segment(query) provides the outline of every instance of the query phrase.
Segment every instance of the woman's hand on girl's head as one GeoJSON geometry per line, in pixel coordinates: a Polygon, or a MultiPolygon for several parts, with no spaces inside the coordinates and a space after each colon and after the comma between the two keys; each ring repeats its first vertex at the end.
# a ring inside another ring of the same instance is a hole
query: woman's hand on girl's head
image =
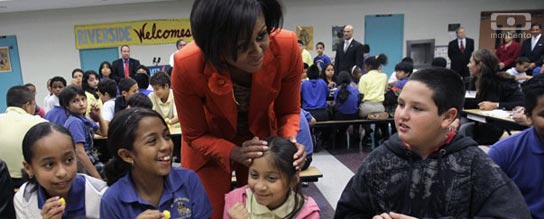
{"type": "Polygon", "coordinates": [[[147,210],[138,215],[135,219],[164,219],[164,216],[162,212],[158,210],[147,210]]]}
{"type": "Polygon", "coordinates": [[[250,219],[248,211],[245,209],[244,204],[243,206],[240,202],[236,202],[229,210],[228,208],[228,215],[230,219],[250,219]]]}
{"type": "Polygon", "coordinates": [[[295,166],[297,170],[301,170],[306,161],[306,154],[304,145],[300,144],[296,142],[296,137],[289,137],[289,140],[296,145],[297,149],[297,151],[294,155],[294,160],[293,166],[295,166]]]}
{"type": "Polygon", "coordinates": [[[262,156],[264,152],[268,150],[268,146],[266,141],[261,140],[260,141],[258,137],[254,137],[253,139],[243,142],[242,146],[240,147],[234,147],[230,155],[230,159],[235,161],[246,166],[250,165],[253,159],[257,158],[262,156]]]}
{"type": "Polygon", "coordinates": [[[61,204],[60,198],[57,196],[47,199],[43,206],[41,211],[41,215],[43,219],[61,219],[65,209],[65,206],[61,204]]]}

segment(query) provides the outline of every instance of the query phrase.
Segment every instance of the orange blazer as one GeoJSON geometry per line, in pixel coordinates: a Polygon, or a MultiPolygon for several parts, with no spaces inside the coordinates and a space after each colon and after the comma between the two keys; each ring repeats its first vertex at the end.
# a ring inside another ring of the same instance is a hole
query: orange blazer
{"type": "MultiPolygon", "coordinates": [[[[215,162],[230,174],[231,170],[230,152],[236,145],[233,141],[236,135],[237,119],[237,107],[233,97],[232,83],[229,72],[218,73],[210,63],[206,61],[199,47],[193,41],[175,55],[175,66],[172,73],[172,86],[174,93],[175,102],[183,135],[182,142],[182,166],[196,171],[208,162],[215,162]]],[[[261,139],[271,136],[291,137],[297,135],[299,124],[300,102],[300,84],[303,67],[301,52],[298,46],[296,35],[292,32],[284,30],[279,30],[270,35],[270,44],[265,54],[261,69],[256,72],[252,73],[252,84],[248,116],[249,128],[253,135],[261,139]]]]}

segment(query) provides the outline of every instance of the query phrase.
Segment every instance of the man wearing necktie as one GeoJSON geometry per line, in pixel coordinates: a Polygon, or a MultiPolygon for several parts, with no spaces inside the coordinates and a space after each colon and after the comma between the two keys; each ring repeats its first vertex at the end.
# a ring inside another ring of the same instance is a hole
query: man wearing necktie
{"type": "Polygon", "coordinates": [[[469,63],[471,55],[474,50],[474,43],[473,39],[466,37],[464,27],[459,27],[456,31],[457,38],[449,42],[448,49],[448,56],[451,61],[451,69],[457,72],[461,76],[466,79],[470,76],[467,65],[469,63]]]}
{"type": "Polygon", "coordinates": [[[130,47],[127,45],[122,45],[120,49],[121,54],[121,58],[114,61],[113,60],[112,67],[112,78],[117,81],[117,84],[121,78],[127,78],[132,77],[136,74],[136,69],[140,64],[139,60],[131,58],[130,57],[130,47]]]}
{"type": "MultiPolygon", "coordinates": [[[[531,38],[527,39],[522,43],[520,55],[528,58],[531,62],[529,68],[531,70],[543,64],[544,54],[544,40],[541,33],[541,24],[533,23],[530,30],[531,34],[531,38]]],[[[528,71],[529,74],[533,71],[528,71]]]]}
{"type": "Polygon", "coordinates": [[[344,38],[343,42],[339,42],[336,47],[337,48],[334,63],[335,61],[335,76],[342,71],[346,71],[351,72],[351,70],[355,65],[361,68],[363,67],[363,48],[362,44],[357,41],[353,38],[353,27],[350,25],[346,25],[344,28],[344,38]]]}

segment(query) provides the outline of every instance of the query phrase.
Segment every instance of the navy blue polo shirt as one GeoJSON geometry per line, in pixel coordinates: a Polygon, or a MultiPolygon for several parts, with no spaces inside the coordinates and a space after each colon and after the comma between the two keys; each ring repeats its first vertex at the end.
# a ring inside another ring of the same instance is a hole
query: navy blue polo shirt
{"type": "Polygon", "coordinates": [[[497,143],[490,148],[489,155],[514,182],[522,193],[532,214],[533,218],[544,219],[544,144],[538,136],[533,126],[516,135],[512,136],[497,143]]]}
{"type": "Polygon", "coordinates": [[[164,184],[164,189],[160,199],[158,209],[150,203],[144,200],[139,197],[129,174],[127,174],[112,185],[104,194],[101,201],[100,214],[100,218],[106,218],[110,219],[121,218],[134,218],[146,210],[161,210],[159,211],[169,210],[171,214],[171,218],[209,218],[212,213],[212,208],[207,195],[198,177],[193,171],[181,168],[174,167],[165,179],[164,184]]]}
{"type": "MultiPolygon", "coordinates": [[[[76,176],[69,191],[68,196],[66,199],[66,204],[64,212],[62,218],[83,218],[86,216],[85,205],[85,179],[83,175],[76,175],[76,176]]],[[[47,199],[51,198],[40,185],[38,191],[38,206],[41,210],[43,206],[47,199]]]]}

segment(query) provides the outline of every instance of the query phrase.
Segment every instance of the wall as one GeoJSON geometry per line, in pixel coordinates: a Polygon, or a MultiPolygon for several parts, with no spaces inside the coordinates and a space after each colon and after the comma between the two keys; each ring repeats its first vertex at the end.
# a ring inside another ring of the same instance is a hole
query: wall
{"type": "MultiPolygon", "coordinates": [[[[449,23],[460,23],[464,26],[469,37],[478,39],[481,11],[504,10],[514,10],[544,8],[544,0],[505,0],[501,1],[491,0],[464,0],[460,1],[440,0],[363,0],[284,0],[286,12],[284,25],[286,29],[294,30],[296,26],[314,26],[314,42],[323,41],[326,45],[326,53],[333,57],[335,53],[331,52],[331,25],[338,25],[351,24],[355,27],[355,38],[360,41],[364,41],[364,16],[376,14],[404,14],[405,26],[404,40],[436,39],[435,45],[446,45],[451,38],[446,28],[449,23]]],[[[32,82],[38,86],[37,102],[41,104],[46,93],[45,81],[50,77],[58,75],[70,78],[71,69],[79,67],[79,52],[75,49],[74,34],[74,25],[123,21],[129,21],[170,18],[188,18],[192,4],[192,0],[181,0],[154,3],[122,5],[118,6],[97,7],[0,14],[0,35],[17,35],[24,82],[32,82]]],[[[139,58],[144,65],[151,65],[153,56],[160,56],[163,64],[167,62],[169,55],[176,49],[173,44],[150,46],[133,46],[131,52],[133,57],[139,58]]],[[[399,60],[390,60],[393,64],[399,60]]],[[[310,51],[314,56],[316,51],[310,51]]],[[[380,51],[370,51],[375,54],[380,51]]]]}

